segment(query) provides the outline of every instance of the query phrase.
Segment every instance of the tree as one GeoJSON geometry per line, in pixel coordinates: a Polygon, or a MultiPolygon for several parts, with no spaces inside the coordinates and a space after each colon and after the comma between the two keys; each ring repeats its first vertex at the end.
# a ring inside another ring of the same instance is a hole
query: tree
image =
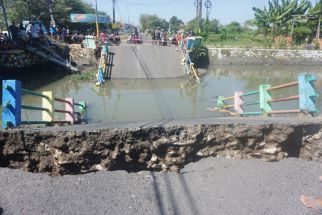
{"type": "MultiPolygon", "coordinates": [[[[8,15],[9,20],[19,23],[24,20],[28,20],[35,19],[43,21],[45,24],[49,25],[50,21],[49,9],[48,4],[48,0],[13,0],[4,0],[4,3],[7,9],[8,15]]],[[[75,23],[70,23],[70,14],[73,13],[87,14],[88,13],[95,13],[95,9],[89,4],[82,0],[54,0],[52,5],[53,13],[56,23],[63,26],[86,27],[93,24],[75,23]]],[[[101,14],[105,14],[104,12],[98,12],[101,14]]]]}
{"type": "Polygon", "coordinates": [[[171,32],[175,32],[179,30],[179,27],[182,22],[182,21],[175,16],[172,16],[169,21],[170,29],[171,32]]]}
{"type": "Polygon", "coordinates": [[[209,20],[208,25],[208,31],[211,32],[218,33],[219,31],[220,22],[216,19],[211,19],[213,20],[209,20]]]}
{"type": "Polygon", "coordinates": [[[242,29],[241,25],[237,22],[231,22],[230,24],[226,25],[226,28],[229,33],[239,33],[243,30],[242,29]]]}
{"type": "Polygon", "coordinates": [[[157,28],[158,27],[162,28],[160,29],[168,30],[169,26],[169,23],[164,19],[159,18],[157,15],[142,14],[139,19],[140,20],[140,24],[143,31],[148,30],[152,30],[157,28]]]}
{"type": "Polygon", "coordinates": [[[287,35],[290,30],[294,16],[299,15],[305,15],[312,6],[309,0],[269,0],[268,5],[269,5],[268,10],[265,6],[263,10],[258,8],[252,8],[255,13],[255,23],[257,26],[259,31],[265,34],[272,33],[274,36],[279,35],[287,35]]]}

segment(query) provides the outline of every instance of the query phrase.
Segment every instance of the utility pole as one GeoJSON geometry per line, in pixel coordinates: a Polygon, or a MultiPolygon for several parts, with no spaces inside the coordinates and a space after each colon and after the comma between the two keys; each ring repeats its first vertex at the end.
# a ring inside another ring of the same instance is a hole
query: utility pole
{"type": "Polygon", "coordinates": [[[196,29],[199,29],[199,0],[195,0],[194,5],[195,3],[196,9],[196,19],[195,22],[196,20],[195,26],[196,24],[196,29]]]}
{"type": "Polygon", "coordinates": [[[211,1],[210,0],[206,0],[205,4],[206,12],[206,29],[207,33],[209,29],[209,17],[212,5],[211,1]]]}
{"type": "Polygon", "coordinates": [[[53,2],[53,0],[48,0],[48,3],[50,15],[50,23],[53,24],[54,27],[56,25],[55,22],[53,14],[52,6],[53,2]]]}
{"type": "Polygon", "coordinates": [[[203,3],[202,2],[204,1],[200,0],[199,1],[199,21],[198,25],[199,23],[199,27],[198,30],[200,34],[201,32],[202,18],[202,11],[203,3]]]}
{"type": "Polygon", "coordinates": [[[95,0],[95,7],[96,21],[96,34],[97,32],[96,36],[98,39],[99,35],[99,30],[98,17],[97,2],[97,0],[95,0]]]}
{"type": "Polygon", "coordinates": [[[8,35],[11,39],[11,32],[9,30],[9,26],[7,18],[7,16],[5,8],[3,1],[4,0],[0,0],[0,6],[2,7],[4,19],[6,27],[8,32],[8,35]]]}
{"type": "MultiPolygon", "coordinates": [[[[113,4],[113,25],[116,25],[115,24],[115,10],[116,0],[112,0],[113,4]]],[[[114,27],[115,26],[113,26],[113,27],[114,27]]]]}

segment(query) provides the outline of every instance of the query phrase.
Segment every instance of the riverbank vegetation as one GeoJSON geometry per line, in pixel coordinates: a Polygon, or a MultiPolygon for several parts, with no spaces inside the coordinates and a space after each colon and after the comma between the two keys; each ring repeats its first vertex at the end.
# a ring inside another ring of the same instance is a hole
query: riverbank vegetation
{"type": "Polygon", "coordinates": [[[77,81],[88,81],[95,80],[96,78],[96,73],[98,73],[94,70],[85,70],[80,73],[76,73],[71,76],[72,80],[77,81]]]}
{"type": "Polygon", "coordinates": [[[320,36],[322,11],[322,0],[314,4],[307,0],[268,0],[268,7],[260,8],[252,8],[254,12],[254,20],[249,20],[242,24],[237,22],[232,22],[227,25],[223,25],[216,19],[210,20],[202,19],[200,27],[196,18],[184,24],[181,20],[174,16],[167,22],[167,21],[154,15],[149,15],[145,14],[141,16],[140,21],[143,30],[150,29],[155,29],[158,27],[165,29],[169,29],[173,32],[178,31],[187,31],[191,30],[204,38],[205,45],[220,47],[239,47],[250,48],[254,47],[259,48],[303,48],[318,49],[321,43],[319,40],[320,36]]]}
{"type": "MultiPolygon", "coordinates": [[[[85,30],[91,32],[95,32],[95,26],[91,23],[74,23],[70,22],[70,14],[92,14],[96,12],[92,5],[83,0],[47,0],[43,1],[35,0],[3,0],[4,4],[6,8],[9,22],[14,20],[16,23],[20,23],[25,20],[41,20],[45,25],[49,25],[50,21],[50,17],[49,4],[52,8],[52,14],[54,18],[57,25],[62,27],[67,25],[70,29],[77,30],[85,30]]],[[[5,25],[4,20],[2,20],[2,10],[0,10],[0,28],[4,29],[5,25]]],[[[107,15],[103,12],[99,11],[98,14],[107,15]]],[[[106,24],[103,25],[106,26],[106,24]]]]}
{"type": "MultiPolygon", "coordinates": [[[[195,18],[185,24],[179,17],[173,16],[168,20],[161,18],[156,15],[145,14],[141,14],[140,19],[140,27],[142,32],[149,31],[151,32],[158,27],[172,33],[180,31],[191,31],[203,37],[205,44],[209,46],[226,47],[239,47],[276,48],[303,48],[318,49],[322,44],[320,38],[322,11],[322,0],[319,0],[314,3],[309,0],[267,0],[267,6],[263,8],[252,8],[255,18],[244,23],[234,22],[224,25],[215,19],[210,20],[202,19],[199,26],[199,21],[195,18]]],[[[79,14],[96,13],[93,5],[83,0],[48,0],[44,1],[32,0],[3,0],[7,10],[9,21],[15,21],[18,23],[24,20],[37,19],[48,25],[50,20],[49,2],[52,2],[52,13],[58,26],[67,26],[71,29],[78,30],[83,30],[92,33],[95,31],[95,26],[91,23],[71,23],[69,16],[73,13],[79,14]]],[[[117,23],[119,28],[124,27],[129,25],[117,23]]],[[[0,28],[4,28],[4,22],[0,19],[0,28]]],[[[108,26],[102,23],[104,30],[108,26]]],[[[98,14],[105,14],[103,11],[98,14]]]]}

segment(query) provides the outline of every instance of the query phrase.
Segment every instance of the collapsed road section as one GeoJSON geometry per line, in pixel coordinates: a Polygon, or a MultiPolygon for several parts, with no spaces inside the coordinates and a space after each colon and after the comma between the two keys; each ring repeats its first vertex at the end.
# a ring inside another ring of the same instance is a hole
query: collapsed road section
{"type": "Polygon", "coordinates": [[[79,174],[103,170],[125,170],[131,172],[146,170],[155,171],[178,171],[190,162],[194,162],[206,157],[220,157],[236,159],[259,159],[267,161],[277,161],[289,157],[294,157],[307,160],[322,161],[322,147],[322,125],[318,123],[262,124],[251,125],[230,123],[224,124],[175,125],[169,125],[149,127],[117,128],[85,128],[79,127],[69,130],[51,129],[44,130],[40,129],[20,130],[0,130],[0,163],[1,167],[17,168],[32,172],[45,172],[51,175],[79,174]]]}

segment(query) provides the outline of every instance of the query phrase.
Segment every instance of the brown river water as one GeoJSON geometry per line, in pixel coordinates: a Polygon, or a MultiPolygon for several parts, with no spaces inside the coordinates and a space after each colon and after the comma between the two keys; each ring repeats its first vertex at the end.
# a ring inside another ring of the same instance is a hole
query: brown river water
{"type": "MultiPolygon", "coordinates": [[[[41,91],[50,90],[54,92],[55,97],[63,98],[72,97],[77,101],[85,101],[88,105],[87,116],[89,123],[108,122],[126,122],[146,120],[166,120],[195,118],[218,117],[223,117],[225,113],[213,112],[208,111],[207,108],[215,106],[215,96],[232,96],[235,91],[245,91],[258,90],[259,84],[269,84],[273,86],[285,83],[296,81],[298,74],[305,73],[309,73],[314,74],[317,78],[317,91],[322,96],[322,67],[292,66],[265,66],[243,65],[212,65],[202,77],[200,86],[188,81],[187,77],[176,79],[114,79],[107,81],[103,87],[96,86],[94,81],[75,81],[69,76],[36,89],[34,91],[41,91]]],[[[298,101],[291,101],[272,105],[274,109],[298,109],[298,101]]],[[[41,115],[39,111],[23,111],[22,116],[22,120],[39,120],[41,115]]],[[[273,97],[280,97],[294,95],[298,94],[296,86],[294,87],[275,92],[273,97]]],[[[40,100],[31,96],[23,96],[23,104],[41,105],[40,100]]],[[[317,100],[317,105],[321,111],[322,105],[322,100],[320,96],[317,100]]],[[[258,111],[258,106],[249,107],[247,111],[258,111]]],[[[58,114],[57,118],[63,118],[63,114],[58,114]]]]}

